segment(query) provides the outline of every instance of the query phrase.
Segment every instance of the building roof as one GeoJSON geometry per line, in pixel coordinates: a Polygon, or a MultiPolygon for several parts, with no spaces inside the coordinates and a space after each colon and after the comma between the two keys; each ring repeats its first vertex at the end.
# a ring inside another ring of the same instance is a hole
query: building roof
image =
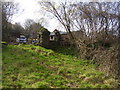
{"type": "MultiPolygon", "coordinates": [[[[67,32],[60,32],[61,36],[63,34],[67,34],[67,32]]],[[[50,35],[51,36],[55,35],[55,33],[53,32],[51,32],[50,35]]]]}

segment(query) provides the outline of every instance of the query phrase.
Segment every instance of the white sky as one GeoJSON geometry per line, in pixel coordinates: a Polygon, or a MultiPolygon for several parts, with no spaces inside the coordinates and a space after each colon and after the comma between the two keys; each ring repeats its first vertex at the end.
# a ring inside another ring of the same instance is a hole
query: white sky
{"type": "MultiPolygon", "coordinates": [[[[15,15],[14,15],[12,19],[12,23],[17,23],[15,22],[22,24],[20,25],[24,25],[25,20],[28,19],[33,19],[34,21],[38,21],[42,18],[44,18],[44,21],[47,21],[43,23],[43,26],[46,27],[49,31],[53,31],[54,29],[58,29],[63,31],[63,27],[62,29],[61,26],[58,21],[54,18],[50,19],[49,15],[44,11],[41,9],[40,10],[40,5],[36,2],[39,1],[43,1],[41,0],[13,0],[18,3],[19,3],[19,7],[18,5],[19,9],[19,12],[15,15]]],[[[54,1],[59,4],[59,2],[64,1],[64,0],[48,0],[50,1],[54,1]]],[[[74,1],[72,2],[77,1],[83,1],[83,0],[66,0],[67,1],[74,1]]],[[[98,1],[96,0],[90,0],[91,1],[98,1]]],[[[84,0],[85,1],[89,1],[88,0],[84,0]]],[[[116,0],[114,1],[118,1],[120,0],[116,0]]],[[[110,1],[112,0],[108,0],[110,1]]]]}
{"type": "MultiPolygon", "coordinates": [[[[43,24],[45,28],[46,27],[49,31],[53,31],[55,29],[61,29],[59,23],[56,19],[57,18],[52,18],[51,20],[48,14],[48,13],[41,9],[39,4],[36,2],[41,0],[13,0],[18,3],[19,3],[19,7],[18,5],[19,9],[19,12],[15,15],[14,15],[12,19],[12,23],[17,23],[15,22],[22,24],[20,25],[24,25],[25,20],[28,19],[32,19],[37,22],[42,18],[44,18],[44,22],[45,21],[43,24]]],[[[60,0],[56,1],[59,2],[59,1],[60,0]]]]}

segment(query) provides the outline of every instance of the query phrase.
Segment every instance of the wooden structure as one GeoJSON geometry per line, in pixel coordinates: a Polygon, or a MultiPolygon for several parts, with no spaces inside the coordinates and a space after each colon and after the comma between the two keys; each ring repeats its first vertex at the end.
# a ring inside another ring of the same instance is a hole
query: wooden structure
{"type": "Polygon", "coordinates": [[[70,40],[69,36],[67,32],[59,32],[58,34],[58,31],[55,31],[51,33],[50,36],[50,42],[55,43],[53,44],[58,44],[62,46],[66,46],[70,45],[70,40]]]}
{"type": "Polygon", "coordinates": [[[38,45],[45,47],[49,47],[49,38],[50,32],[49,31],[45,29],[46,30],[42,30],[38,33],[37,37],[37,41],[38,45]]]}

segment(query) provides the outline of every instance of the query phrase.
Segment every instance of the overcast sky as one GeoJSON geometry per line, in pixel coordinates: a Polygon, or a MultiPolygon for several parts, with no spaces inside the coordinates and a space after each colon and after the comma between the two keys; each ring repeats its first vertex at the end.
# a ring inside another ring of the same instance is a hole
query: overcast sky
{"type": "MultiPolygon", "coordinates": [[[[25,20],[30,19],[32,19],[37,22],[42,18],[43,18],[45,19],[41,19],[45,22],[43,23],[44,27],[46,27],[49,31],[53,31],[54,29],[58,29],[63,31],[63,29],[60,25],[58,21],[54,18],[51,18],[49,17],[50,15],[40,8],[40,6],[38,2],[39,1],[43,1],[41,0],[13,0],[18,3],[19,3],[18,9],[19,7],[19,12],[13,16],[12,21],[12,23],[16,23],[16,22],[21,24],[24,25],[25,20]]],[[[50,0],[48,1],[53,1],[57,3],[58,5],[61,1],[65,1],[63,0],[50,0]]],[[[83,1],[83,0],[65,0],[68,1],[74,1],[72,2],[77,1],[83,1]]],[[[90,0],[93,1],[98,1],[96,0],[90,0]]],[[[89,0],[85,0],[84,1],[88,1],[89,0]]],[[[108,0],[106,1],[110,1],[112,0],[108,0]]],[[[116,0],[114,1],[118,1],[120,0],[116,0]]]]}
{"type": "MultiPolygon", "coordinates": [[[[64,28],[60,28],[60,26],[59,22],[56,20],[57,19],[52,17],[52,19],[49,14],[40,8],[40,6],[38,2],[39,1],[41,0],[13,0],[18,3],[19,3],[18,9],[19,7],[19,12],[13,16],[12,21],[12,23],[16,23],[17,22],[23,25],[24,25],[25,21],[25,20],[29,19],[33,19],[34,21],[38,22],[42,19],[43,20],[43,24],[49,31],[53,31],[55,29],[62,29],[64,28]]],[[[60,0],[54,0],[58,3],[59,3],[60,0]]]]}

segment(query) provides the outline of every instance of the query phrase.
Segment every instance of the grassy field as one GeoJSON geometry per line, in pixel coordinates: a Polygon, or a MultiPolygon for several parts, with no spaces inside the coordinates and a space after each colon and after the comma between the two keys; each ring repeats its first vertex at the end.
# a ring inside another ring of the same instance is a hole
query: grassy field
{"type": "Polygon", "coordinates": [[[3,80],[2,82],[3,88],[109,88],[116,87],[117,84],[113,77],[108,76],[103,73],[96,70],[97,65],[92,64],[92,62],[88,60],[77,59],[71,52],[71,49],[69,48],[66,49],[62,48],[56,50],[58,51],[54,51],[50,49],[46,49],[42,47],[30,45],[6,45],[8,46],[3,46],[3,69],[2,75],[3,80]]]}

